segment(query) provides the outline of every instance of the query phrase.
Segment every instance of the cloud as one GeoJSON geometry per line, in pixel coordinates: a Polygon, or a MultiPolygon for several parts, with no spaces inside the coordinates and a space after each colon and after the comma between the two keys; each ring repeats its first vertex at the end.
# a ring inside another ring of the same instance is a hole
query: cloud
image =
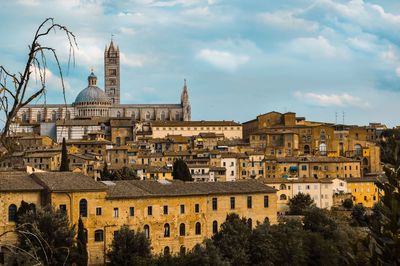
{"type": "Polygon", "coordinates": [[[38,6],[40,3],[36,0],[17,0],[16,2],[21,5],[28,6],[38,6]]]}
{"type": "Polygon", "coordinates": [[[337,94],[321,94],[309,92],[305,93],[298,91],[293,94],[298,98],[312,104],[325,107],[330,106],[353,106],[363,108],[369,107],[371,105],[365,101],[358,97],[353,96],[347,93],[337,94]]]}
{"type": "Polygon", "coordinates": [[[120,51],[121,62],[121,66],[136,67],[142,67],[155,61],[156,61],[156,58],[152,57],[151,59],[149,56],[137,54],[128,54],[121,52],[120,51]]]}
{"type": "Polygon", "coordinates": [[[232,71],[236,70],[239,66],[248,62],[250,58],[248,56],[244,55],[235,55],[227,51],[215,50],[207,49],[203,49],[198,52],[197,57],[221,69],[225,70],[232,71]]]}
{"type": "Polygon", "coordinates": [[[281,30],[306,31],[314,32],[319,29],[318,23],[310,21],[305,20],[301,18],[296,17],[294,13],[289,11],[278,11],[273,13],[267,12],[258,14],[258,19],[265,24],[272,27],[277,28],[281,30]]]}
{"type": "Polygon", "coordinates": [[[119,30],[120,33],[126,35],[131,35],[129,36],[135,35],[136,32],[130,27],[120,27],[119,30]]]}
{"type": "Polygon", "coordinates": [[[330,41],[325,37],[321,35],[317,37],[303,37],[294,39],[289,45],[289,49],[295,53],[301,55],[303,55],[314,58],[320,58],[343,59],[347,57],[347,52],[343,49],[332,45],[330,41]]]}

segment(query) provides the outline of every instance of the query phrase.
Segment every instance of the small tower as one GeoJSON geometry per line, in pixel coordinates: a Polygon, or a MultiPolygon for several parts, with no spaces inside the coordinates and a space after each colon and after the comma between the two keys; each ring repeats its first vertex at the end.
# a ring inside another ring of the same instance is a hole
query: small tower
{"type": "Polygon", "coordinates": [[[183,121],[191,121],[191,108],[190,104],[188,91],[186,79],[184,79],[184,85],[181,97],[181,103],[183,111],[183,121]]]}
{"type": "Polygon", "coordinates": [[[104,58],[104,63],[105,91],[110,100],[112,104],[120,104],[120,57],[119,46],[115,47],[112,38],[110,44],[111,45],[105,47],[104,58]]]}

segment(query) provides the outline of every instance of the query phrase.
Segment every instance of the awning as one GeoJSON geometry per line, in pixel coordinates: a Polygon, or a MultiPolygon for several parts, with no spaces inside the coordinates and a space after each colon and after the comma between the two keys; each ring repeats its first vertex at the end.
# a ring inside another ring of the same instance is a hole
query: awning
{"type": "Polygon", "coordinates": [[[298,167],[296,166],[290,166],[289,169],[289,171],[293,172],[298,171],[298,167]]]}

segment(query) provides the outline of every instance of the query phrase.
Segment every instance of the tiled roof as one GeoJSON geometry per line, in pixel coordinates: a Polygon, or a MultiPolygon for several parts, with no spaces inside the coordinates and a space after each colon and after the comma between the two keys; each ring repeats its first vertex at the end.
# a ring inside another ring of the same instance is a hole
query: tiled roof
{"type": "Polygon", "coordinates": [[[91,191],[103,191],[107,188],[105,185],[96,181],[90,177],[81,174],[69,172],[45,172],[41,173],[35,173],[32,175],[34,180],[41,185],[50,191],[55,192],[68,192],[91,191]]]}
{"type": "Polygon", "coordinates": [[[278,162],[288,162],[288,163],[292,162],[296,163],[307,162],[319,162],[323,163],[336,162],[359,162],[359,160],[350,158],[342,157],[336,157],[316,156],[305,156],[301,157],[280,157],[271,159],[267,159],[269,160],[278,162]]]}
{"type": "Polygon", "coordinates": [[[288,183],[332,183],[333,178],[323,178],[319,179],[311,178],[300,178],[296,179],[278,178],[259,178],[258,180],[263,183],[266,184],[288,183]]]}
{"type": "Polygon", "coordinates": [[[176,127],[185,126],[234,126],[241,126],[241,124],[233,121],[153,121],[152,123],[151,121],[152,127],[158,127],[167,126],[165,127],[172,126],[178,126],[176,127]]]}
{"type": "Polygon", "coordinates": [[[184,196],[207,195],[241,194],[260,193],[274,193],[276,190],[254,180],[247,180],[232,182],[193,182],[171,181],[144,181],[131,180],[127,181],[114,181],[113,184],[108,186],[108,190],[107,197],[112,199],[125,198],[154,197],[171,197],[184,196]]]}
{"type": "Polygon", "coordinates": [[[8,192],[31,191],[38,191],[43,190],[43,187],[38,184],[32,180],[32,178],[25,172],[0,172],[0,191],[3,192],[8,192]]]}

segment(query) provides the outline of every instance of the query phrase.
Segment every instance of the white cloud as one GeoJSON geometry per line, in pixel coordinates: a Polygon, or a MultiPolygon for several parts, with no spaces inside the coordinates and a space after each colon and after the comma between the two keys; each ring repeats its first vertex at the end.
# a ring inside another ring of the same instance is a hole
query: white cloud
{"type": "Polygon", "coordinates": [[[120,53],[121,61],[121,65],[124,66],[124,65],[130,67],[143,67],[143,66],[153,62],[156,60],[154,57],[150,58],[150,57],[145,55],[131,54],[127,54],[122,52],[120,53]]]}
{"type": "Polygon", "coordinates": [[[197,56],[201,59],[215,66],[224,70],[232,71],[236,70],[239,66],[248,62],[249,61],[249,57],[245,55],[235,55],[227,51],[215,50],[205,49],[203,49],[198,52],[197,56]]]}
{"type": "Polygon", "coordinates": [[[211,14],[208,7],[197,7],[199,8],[188,9],[182,12],[183,15],[192,17],[202,17],[207,16],[211,14]]]}
{"type": "Polygon", "coordinates": [[[397,67],[395,71],[397,76],[400,77],[400,67],[397,67]]]}
{"type": "Polygon", "coordinates": [[[317,23],[310,21],[305,20],[301,18],[296,17],[295,14],[289,11],[280,11],[272,13],[267,12],[259,14],[258,17],[260,21],[269,26],[275,27],[279,29],[290,30],[296,30],[308,31],[312,32],[317,31],[319,27],[317,23]]]}
{"type": "Polygon", "coordinates": [[[28,6],[38,6],[40,3],[36,0],[17,0],[16,2],[21,5],[28,6]]]}
{"type": "Polygon", "coordinates": [[[322,106],[354,106],[358,107],[365,108],[370,106],[370,104],[358,97],[353,96],[347,93],[337,94],[321,94],[310,92],[305,93],[298,91],[293,94],[298,98],[315,105],[322,106]]]}
{"type": "Polygon", "coordinates": [[[131,35],[129,36],[135,35],[136,32],[131,28],[129,27],[120,27],[119,30],[120,33],[126,35],[131,35]]]}
{"type": "Polygon", "coordinates": [[[333,58],[347,58],[348,56],[347,52],[343,49],[332,45],[328,39],[322,36],[315,37],[317,38],[311,37],[297,38],[292,41],[289,45],[289,49],[295,53],[311,57],[315,57],[320,58],[318,57],[333,58]]]}

